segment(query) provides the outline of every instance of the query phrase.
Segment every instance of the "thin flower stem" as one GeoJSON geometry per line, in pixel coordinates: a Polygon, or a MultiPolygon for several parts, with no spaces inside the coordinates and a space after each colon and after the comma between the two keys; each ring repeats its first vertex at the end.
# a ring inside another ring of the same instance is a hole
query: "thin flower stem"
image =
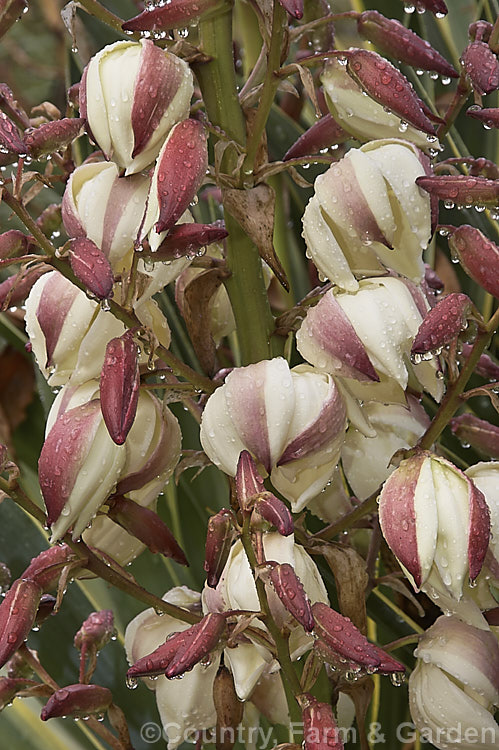
{"type": "MultiPolygon", "coordinates": [[[[95,0],[78,0],[78,3],[88,14],[93,16],[106,25],[112,28],[122,36],[126,36],[122,28],[123,19],[122,19],[111,12],[95,0]]],[[[134,33],[133,35],[129,35],[130,39],[134,38],[139,39],[141,34],[134,33]]]]}
{"type": "Polygon", "coordinates": [[[337,534],[350,528],[358,521],[374,512],[377,506],[376,502],[378,494],[378,491],[364,501],[353,510],[344,516],[338,521],[329,525],[317,533],[313,535],[312,539],[323,540],[332,540],[337,534]]]}
{"type": "Polygon", "coordinates": [[[316,29],[333,22],[336,20],[351,18],[355,20],[359,19],[360,13],[357,11],[353,10],[351,11],[347,11],[334,14],[330,14],[301,25],[290,30],[290,37],[294,42],[308,32],[316,29]]]}
{"type": "Polygon", "coordinates": [[[452,126],[460,111],[464,105],[470,93],[470,85],[467,80],[464,72],[462,71],[455,94],[443,118],[445,120],[445,124],[440,125],[437,130],[437,137],[440,139],[444,137],[452,126]]]}
{"type": "Polygon", "coordinates": [[[418,643],[420,639],[420,635],[416,634],[412,634],[400,638],[393,641],[383,646],[382,647],[384,651],[390,652],[397,649],[414,643],[418,643]]]}

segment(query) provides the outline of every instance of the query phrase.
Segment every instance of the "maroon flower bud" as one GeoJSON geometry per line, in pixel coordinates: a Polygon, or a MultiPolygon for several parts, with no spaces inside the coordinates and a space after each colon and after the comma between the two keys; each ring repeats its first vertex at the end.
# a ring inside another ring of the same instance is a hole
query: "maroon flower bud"
{"type": "Polygon", "coordinates": [[[434,308],[427,313],[420,326],[412,346],[411,354],[416,356],[430,352],[440,351],[443,347],[458,336],[467,326],[467,321],[473,308],[473,304],[467,295],[459,293],[452,293],[439,301],[434,308]]]}
{"type": "Polygon", "coordinates": [[[475,449],[494,459],[499,459],[499,427],[479,418],[472,414],[466,413],[452,419],[450,425],[452,431],[463,444],[470,445],[475,449]]]}
{"type": "Polygon", "coordinates": [[[361,49],[355,49],[344,53],[347,59],[347,71],[372,98],[411,125],[429,135],[434,137],[434,127],[424,111],[424,105],[416,94],[412,86],[402,73],[385,59],[373,52],[361,49]]]}
{"type": "Polygon", "coordinates": [[[135,17],[122,24],[123,31],[160,31],[180,28],[184,28],[219,5],[220,0],[170,0],[170,2],[145,10],[135,17]]]}
{"type": "Polygon", "coordinates": [[[87,238],[82,237],[70,240],[70,250],[69,255],[71,267],[77,277],[96,298],[101,299],[110,298],[114,281],[114,277],[112,269],[106,255],[97,246],[93,241],[87,238]]]}
{"type": "Polygon", "coordinates": [[[175,633],[154,651],[138,660],[127,672],[128,679],[165,674],[167,678],[172,678],[189,670],[197,663],[206,657],[212,649],[216,646],[225,627],[225,616],[219,613],[209,613],[198,623],[183,631],[175,633]]]}
{"type": "Polygon", "coordinates": [[[317,601],[312,607],[312,611],[315,622],[314,630],[317,636],[333,651],[341,657],[369,670],[375,671],[382,663],[377,648],[370,643],[355,626],[349,618],[343,616],[323,603],[317,601]]]}
{"type": "MultiPolygon", "coordinates": [[[[475,368],[476,373],[492,382],[499,381],[499,365],[491,359],[491,357],[487,354],[482,354],[475,368]]],[[[473,348],[472,344],[462,343],[462,350],[461,354],[464,359],[468,359],[473,348]]]]}
{"type": "Polygon", "coordinates": [[[310,694],[304,694],[298,698],[302,707],[304,750],[343,750],[343,745],[332,709],[330,705],[319,701],[310,694]]]}
{"type": "Polygon", "coordinates": [[[361,13],[357,21],[357,27],[360,34],[370,41],[374,43],[381,52],[418,69],[434,71],[446,77],[458,78],[458,74],[452,66],[426,41],[409,29],[405,28],[399,21],[386,18],[375,10],[361,13]]]}
{"type": "Polygon", "coordinates": [[[438,291],[442,291],[444,288],[444,284],[433,268],[427,264],[425,264],[425,276],[424,280],[426,284],[431,290],[438,291]]]}
{"type": "Polygon", "coordinates": [[[109,641],[115,632],[114,627],[114,618],[112,610],[103,610],[96,612],[92,612],[82,625],[76,634],[74,640],[74,646],[81,651],[84,647],[90,647],[96,651],[101,650],[109,641]]]}
{"type": "Polygon", "coordinates": [[[154,553],[159,553],[182,565],[188,566],[188,562],[182,550],[170,530],[155,512],[123,497],[117,496],[110,501],[109,517],[123,528],[130,534],[144,543],[154,553]]]}
{"type": "Polygon", "coordinates": [[[22,269],[19,273],[11,275],[0,284],[0,310],[4,310],[22,304],[30,293],[31,289],[37,280],[50,269],[42,264],[26,269],[22,269]]]}
{"type": "Polygon", "coordinates": [[[215,515],[210,518],[208,522],[204,567],[207,574],[207,584],[211,587],[216,587],[220,578],[222,572],[227,561],[234,535],[233,530],[232,515],[230,511],[226,509],[222,509],[215,515]]]}
{"type": "Polygon", "coordinates": [[[4,36],[9,29],[28,9],[28,5],[27,0],[0,0],[0,37],[4,36]]]}
{"type": "Polygon", "coordinates": [[[132,332],[128,331],[120,337],[112,339],[107,345],[100,380],[100,398],[102,414],[110,436],[116,444],[123,445],[135,419],[139,395],[140,378],[137,349],[132,332]]]}
{"type": "Polygon", "coordinates": [[[6,116],[4,112],[0,112],[0,153],[14,153],[20,155],[26,155],[26,148],[20,137],[17,129],[13,122],[6,116]]]}
{"type": "Polygon", "coordinates": [[[78,109],[79,107],[80,86],[80,82],[74,84],[67,89],[66,95],[68,104],[74,109],[78,109]]]}
{"type": "Polygon", "coordinates": [[[467,116],[482,122],[486,128],[499,128],[499,108],[483,108],[472,106],[466,112],[467,116]]]}
{"type": "Polygon", "coordinates": [[[34,681],[29,679],[22,678],[0,677],[0,712],[7,706],[10,705],[15,697],[24,690],[29,687],[38,684],[34,681]]]}
{"type": "Polygon", "coordinates": [[[450,250],[458,259],[468,275],[488,292],[499,299],[499,247],[486,237],[477,229],[469,225],[461,225],[448,239],[450,250]]]}
{"type": "Polygon", "coordinates": [[[35,159],[48,154],[63,150],[82,134],[85,121],[83,118],[62,118],[64,119],[43,123],[38,127],[29,131],[24,133],[24,141],[28,154],[35,159]]]}
{"type": "Polygon", "coordinates": [[[460,205],[496,205],[499,201],[499,181],[485,178],[462,175],[436,175],[431,176],[422,176],[415,179],[418,186],[440,200],[444,200],[450,208],[456,203],[460,205]]]}
{"type": "Polygon", "coordinates": [[[264,520],[273,525],[282,536],[288,536],[294,532],[294,525],[292,516],[288,508],[283,502],[270,492],[263,492],[254,505],[254,512],[263,518],[264,520]]]}
{"type": "Polygon", "coordinates": [[[0,83],[0,105],[3,111],[14,121],[18,120],[24,123],[26,128],[30,126],[29,118],[24,110],[15,99],[12,90],[4,83],[0,83]]]}
{"type": "Polygon", "coordinates": [[[51,594],[43,594],[40,600],[40,602],[36,616],[34,625],[34,629],[39,628],[43,622],[49,618],[54,612],[55,606],[57,603],[57,598],[51,594]]]}
{"type": "Polygon", "coordinates": [[[289,563],[282,564],[274,564],[269,574],[270,580],[279,598],[285,607],[303,627],[308,632],[312,631],[314,627],[314,620],[310,603],[302,585],[293,568],[289,563]]]}
{"type": "Polygon", "coordinates": [[[240,454],[237,466],[235,481],[236,483],[236,491],[239,504],[242,510],[249,510],[255,500],[261,493],[265,492],[264,481],[257,469],[255,461],[248,451],[244,449],[240,454]]]}
{"type": "Polygon", "coordinates": [[[7,662],[27,637],[34,623],[37,610],[43,590],[35,581],[19,579],[13,583],[0,605],[0,668],[7,662]]]}
{"type": "Polygon", "coordinates": [[[295,19],[299,20],[303,17],[304,7],[304,0],[279,0],[280,4],[286,11],[290,15],[295,19]]]}
{"type": "Polygon", "coordinates": [[[153,175],[147,215],[155,217],[157,233],[170,229],[179,219],[195,196],[204,178],[208,164],[208,158],[206,140],[206,131],[201,123],[190,118],[179,123],[173,127],[160,152],[153,175]]]}
{"type": "Polygon", "coordinates": [[[38,226],[44,234],[49,235],[59,230],[62,223],[61,208],[61,204],[51,204],[45,208],[36,220],[37,227],[38,226]]]}
{"type": "Polygon", "coordinates": [[[445,0],[417,0],[417,5],[423,9],[428,10],[433,13],[438,17],[444,17],[448,12],[448,10],[444,1],[445,0]]]}
{"type": "Polygon", "coordinates": [[[172,227],[165,238],[156,250],[150,250],[150,257],[155,260],[162,261],[167,261],[194,254],[201,248],[209,245],[215,242],[219,242],[229,235],[222,222],[216,222],[213,224],[179,224],[172,227]]]}
{"type": "Polygon", "coordinates": [[[317,154],[320,150],[343,143],[351,137],[334,119],[330,113],[321,118],[298,138],[298,140],[291,146],[283,157],[283,161],[296,158],[317,154]]]}
{"type": "Polygon", "coordinates": [[[63,544],[55,546],[43,551],[33,559],[22,575],[22,579],[30,579],[39,585],[44,593],[47,593],[57,589],[62,570],[68,564],[76,559],[76,555],[68,545],[63,544]]]}
{"type": "Polygon", "coordinates": [[[488,42],[493,28],[493,24],[480,20],[469,25],[468,30],[468,34],[471,40],[474,41],[488,42]]]}
{"type": "Polygon", "coordinates": [[[51,718],[66,716],[81,717],[85,717],[91,714],[100,714],[106,711],[112,702],[112,694],[110,690],[104,687],[97,685],[73,684],[57,690],[50,698],[41,712],[40,719],[45,721],[51,718]]]}
{"type": "Polygon", "coordinates": [[[499,86],[499,63],[496,57],[486,42],[476,41],[469,44],[464,51],[460,59],[463,68],[471,82],[473,88],[476,93],[480,95],[488,94],[496,90],[499,86]]]}
{"type": "Polygon", "coordinates": [[[26,253],[30,239],[21,231],[12,229],[0,234],[0,259],[12,258],[26,253]]]}

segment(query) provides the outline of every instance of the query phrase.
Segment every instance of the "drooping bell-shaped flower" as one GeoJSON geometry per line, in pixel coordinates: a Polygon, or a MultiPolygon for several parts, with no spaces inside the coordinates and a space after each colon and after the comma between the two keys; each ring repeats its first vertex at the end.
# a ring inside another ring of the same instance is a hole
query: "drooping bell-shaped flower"
{"type": "Polygon", "coordinates": [[[272,484],[291,502],[293,511],[298,512],[312,498],[321,491],[331,477],[337,464],[345,427],[345,404],[331,377],[303,364],[291,370],[284,359],[276,358],[233,370],[228,376],[224,385],[216,390],[207,402],[201,423],[201,442],[206,453],[215,464],[229,475],[235,476],[240,453],[246,449],[271,477],[272,484]]]}
{"type": "Polygon", "coordinates": [[[138,173],[150,165],[158,155],[165,137],[176,123],[187,117],[193,90],[193,77],[188,65],[180,58],[171,53],[156,46],[152,41],[143,39],[140,43],[125,41],[119,41],[105,47],[91,59],[84,72],[80,89],[80,115],[86,119],[93,137],[108,159],[125,169],[127,175],[138,173]]]}
{"type": "Polygon", "coordinates": [[[431,212],[430,199],[421,192],[415,183],[416,178],[426,174],[426,158],[411,142],[393,139],[369,142],[360,148],[351,149],[344,157],[316,179],[314,195],[307,205],[303,218],[304,236],[310,256],[321,274],[339,286],[351,292],[358,289],[357,276],[373,275],[384,272],[385,266],[418,282],[424,277],[422,253],[431,238],[431,212]]]}

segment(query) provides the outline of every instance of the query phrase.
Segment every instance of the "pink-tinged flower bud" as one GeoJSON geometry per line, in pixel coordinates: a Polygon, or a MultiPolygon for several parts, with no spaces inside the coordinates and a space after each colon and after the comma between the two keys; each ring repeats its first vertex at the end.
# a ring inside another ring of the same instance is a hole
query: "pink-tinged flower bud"
{"type": "Polygon", "coordinates": [[[50,698],[41,712],[40,717],[42,721],[62,716],[85,717],[91,714],[101,714],[107,710],[112,702],[112,694],[110,690],[104,687],[96,685],[77,684],[73,684],[57,690],[50,698]]]}
{"type": "Polygon", "coordinates": [[[468,29],[468,33],[470,40],[475,41],[488,42],[490,38],[491,33],[493,29],[493,24],[480,20],[469,25],[468,29]]]}
{"type": "Polygon", "coordinates": [[[472,106],[466,112],[467,116],[480,121],[487,128],[499,128],[499,108],[483,108],[472,106]]]}
{"type": "Polygon", "coordinates": [[[426,157],[408,141],[394,140],[372,141],[358,149],[351,149],[344,157],[316,179],[314,195],[307,205],[303,218],[303,233],[309,254],[321,274],[340,287],[352,292],[358,289],[357,277],[382,273],[385,266],[419,283],[424,273],[422,253],[431,238],[431,202],[415,184],[416,178],[427,174],[426,157]]]}
{"type": "Polygon", "coordinates": [[[24,133],[24,143],[29,156],[36,159],[41,156],[54,153],[65,149],[77,138],[82,134],[85,121],[83,118],[65,118],[41,124],[39,127],[24,133]]]}
{"type": "Polygon", "coordinates": [[[215,515],[211,516],[208,522],[205,553],[204,569],[207,574],[207,585],[212,588],[216,587],[228,558],[234,536],[233,521],[231,512],[226,509],[222,509],[215,515]]]}
{"type": "Polygon", "coordinates": [[[22,574],[22,578],[32,580],[39,585],[44,593],[46,593],[56,590],[58,585],[63,568],[70,563],[77,559],[75,554],[67,544],[61,544],[43,551],[38,555],[32,559],[30,564],[22,574]]]}
{"type": "Polygon", "coordinates": [[[488,45],[481,41],[476,41],[469,44],[464,51],[460,59],[463,68],[471,82],[473,88],[476,93],[481,96],[491,93],[499,87],[499,63],[496,57],[488,45]]]}
{"type": "Polygon", "coordinates": [[[428,390],[438,401],[443,395],[443,385],[437,374],[439,366],[435,360],[410,364],[409,356],[413,340],[422,321],[422,316],[411,289],[403,280],[391,276],[360,280],[358,291],[354,294],[332,290],[326,293],[319,303],[308,312],[297,334],[297,347],[302,356],[317,367],[344,378],[350,392],[364,401],[374,400],[386,403],[405,403],[405,391],[409,382],[423,390],[428,390]],[[367,377],[370,371],[363,363],[369,361],[379,382],[367,377]],[[350,333],[352,327],[361,344],[350,333]]]}
{"type": "Polygon", "coordinates": [[[285,607],[305,629],[308,633],[314,629],[314,620],[310,603],[303,586],[296,574],[292,566],[288,563],[276,564],[272,566],[269,575],[270,580],[279,598],[285,607]]]}
{"type": "Polygon", "coordinates": [[[235,479],[237,497],[242,510],[249,510],[252,506],[256,498],[266,491],[264,485],[264,481],[259,472],[255,462],[249,451],[243,450],[240,455],[238,460],[235,479]]]}
{"type": "Polygon", "coordinates": [[[169,3],[148,6],[143,12],[122,24],[123,31],[150,31],[155,32],[187,27],[214,9],[220,4],[220,0],[170,0],[169,3]]]}
{"type": "Polygon", "coordinates": [[[298,698],[302,708],[304,750],[343,750],[343,744],[332,709],[330,705],[319,701],[310,694],[304,694],[298,698]]]}
{"type": "Polygon", "coordinates": [[[83,647],[88,648],[89,647],[96,651],[101,650],[109,641],[115,633],[114,624],[114,616],[112,610],[104,610],[91,613],[88,618],[84,621],[81,627],[76,634],[74,640],[74,646],[81,651],[83,647]]]}
{"type": "Polygon", "coordinates": [[[371,51],[360,49],[354,49],[345,53],[347,60],[347,71],[374,100],[417,129],[431,136],[435,133],[433,125],[426,115],[421,102],[410,83],[400,71],[379,55],[371,51]]]}
{"type": "Polygon", "coordinates": [[[419,328],[411,350],[412,355],[423,355],[429,352],[439,351],[446,345],[458,337],[461,332],[467,328],[469,318],[472,313],[473,304],[467,295],[460,293],[452,293],[439,301],[435,307],[428,311],[419,328]]]}
{"type": "Polygon", "coordinates": [[[21,645],[27,637],[34,623],[42,592],[40,585],[32,580],[17,579],[12,585],[0,605],[0,669],[5,664],[21,645]]]}
{"type": "MultiPolygon", "coordinates": [[[[491,358],[488,354],[482,354],[476,366],[476,373],[492,382],[499,381],[499,365],[494,361],[491,358]]],[[[473,348],[473,344],[462,343],[462,352],[461,352],[463,359],[468,359],[473,348]]]]}
{"type": "Polygon", "coordinates": [[[294,525],[292,516],[286,505],[274,495],[269,492],[265,492],[256,500],[254,507],[254,515],[256,514],[275,527],[279,534],[283,536],[288,536],[294,532],[294,525]]]}
{"type": "Polygon", "coordinates": [[[105,254],[89,238],[79,238],[71,240],[70,245],[69,256],[71,267],[76,276],[96,298],[103,300],[111,296],[114,279],[113,271],[105,254]]]}
{"type": "Polygon", "coordinates": [[[117,445],[123,445],[135,419],[139,395],[140,377],[138,362],[137,346],[133,339],[133,334],[129,331],[120,337],[112,339],[107,345],[100,380],[100,398],[102,414],[110,436],[117,445]]]}
{"type": "Polygon", "coordinates": [[[439,18],[443,17],[448,14],[448,10],[444,1],[445,0],[417,0],[417,5],[423,9],[428,10],[433,13],[439,18]]]}
{"type": "Polygon", "coordinates": [[[25,694],[24,691],[28,688],[38,684],[33,680],[24,678],[8,677],[0,677],[0,712],[6,707],[10,705],[15,697],[20,694],[25,694]]]}
{"type": "Polygon", "coordinates": [[[228,234],[222,222],[216,222],[213,224],[178,224],[172,227],[156,249],[150,251],[150,258],[156,261],[169,261],[181,258],[185,256],[194,255],[202,248],[226,238],[228,234]]]}
{"type": "Polygon", "coordinates": [[[143,220],[150,183],[150,179],[139,174],[124,178],[119,176],[118,168],[114,163],[94,162],[79,167],[73,172],[67,184],[62,203],[62,217],[66,231],[71,238],[86,237],[94,242],[106,255],[114,271],[120,273],[129,268],[136,239],[143,220]]]}
{"type": "Polygon", "coordinates": [[[463,445],[469,445],[485,455],[495,459],[499,459],[499,427],[477,417],[475,415],[466,413],[452,419],[450,425],[452,431],[463,445]]]}
{"type": "Polygon", "coordinates": [[[460,205],[495,205],[499,203],[499,181],[485,178],[462,175],[440,175],[436,176],[421,176],[416,179],[417,186],[441,200],[446,201],[448,205],[456,203],[460,205]]]}
{"type": "Polygon", "coordinates": [[[499,647],[496,637],[488,630],[475,628],[453,616],[439,618],[423,635],[415,652],[417,663],[409,681],[409,702],[412,719],[423,738],[431,738],[431,743],[441,750],[471,750],[478,746],[490,750],[499,744],[499,727],[494,720],[492,706],[499,706],[499,647]]]}
{"type": "Polygon", "coordinates": [[[279,0],[280,4],[286,11],[289,15],[298,20],[299,20],[303,17],[304,7],[304,0],[279,0]]]}
{"type": "Polygon", "coordinates": [[[379,666],[381,661],[375,646],[368,641],[350,620],[321,602],[317,602],[312,607],[313,616],[315,621],[314,629],[317,636],[325,642],[327,646],[340,656],[363,667],[375,670],[379,666]]]}
{"type": "Polygon", "coordinates": [[[153,676],[159,674],[164,674],[168,678],[172,678],[190,670],[196,664],[204,658],[216,647],[225,628],[226,620],[225,615],[218,613],[209,613],[198,623],[168,639],[165,643],[149,655],[144,657],[134,664],[128,671],[127,677],[153,676]]]}
{"type": "Polygon", "coordinates": [[[407,575],[417,590],[424,588],[426,583],[457,601],[461,598],[466,575],[473,581],[481,570],[489,542],[490,525],[489,512],[484,496],[467,476],[448,461],[438,456],[424,452],[403,461],[384,484],[379,500],[379,515],[383,535],[407,575]]]}
{"type": "Polygon", "coordinates": [[[357,28],[362,36],[375,44],[382,53],[393,57],[397,60],[422,70],[434,71],[447,78],[457,78],[458,74],[452,66],[426,41],[394,19],[389,19],[374,10],[361,13],[357,20],[357,28]]]}
{"type": "Polygon", "coordinates": [[[232,370],[222,387],[218,388],[208,401],[204,411],[201,426],[201,442],[206,453],[212,461],[229,475],[235,476],[241,451],[248,450],[259,464],[269,473],[274,487],[290,501],[294,512],[301,510],[327,483],[334,472],[344,434],[346,407],[331,377],[305,365],[290,370],[286,361],[280,357],[232,370]]]}
{"type": "Polygon", "coordinates": [[[362,142],[383,138],[402,138],[413,143],[421,149],[430,153],[437,153],[440,147],[436,137],[414,127],[406,120],[386,109],[372,97],[348,74],[344,60],[335,58],[328,61],[321,78],[328,106],[335,120],[351,135],[362,142]]]}
{"type": "Polygon", "coordinates": [[[297,141],[291,146],[283,157],[283,161],[316,154],[320,151],[325,148],[343,143],[350,138],[350,134],[341,127],[335,120],[331,114],[327,114],[315,123],[299,137],[297,141]]]}
{"type": "MultiPolygon", "coordinates": [[[[484,495],[490,514],[490,536],[489,547],[484,566],[484,575],[480,577],[485,579],[487,590],[490,577],[494,580],[497,588],[499,580],[499,461],[484,461],[469,467],[465,472],[467,475],[484,495]]],[[[480,608],[484,609],[495,605],[495,601],[491,602],[489,597],[489,602],[480,608]]],[[[472,589],[471,595],[475,593],[472,589]]]]}
{"type": "Polygon", "coordinates": [[[1,0],[0,5],[0,37],[4,36],[13,24],[22,17],[22,16],[28,9],[28,4],[27,0],[1,0]]]}
{"type": "Polygon", "coordinates": [[[488,292],[499,299],[499,247],[474,227],[467,225],[462,225],[450,235],[448,241],[451,252],[457,257],[468,275],[488,292]]]}
{"type": "Polygon", "coordinates": [[[38,279],[49,270],[47,266],[39,265],[31,268],[23,269],[18,273],[10,276],[0,283],[0,310],[3,310],[20,305],[25,301],[38,279]]]}
{"type": "Polygon", "coordinates": [[[208,164],[207,139],[205,128],[200,122],[187,118],[173,127],[159,154],[153,175],[145,222],[147,226],[154,224],[157,234],[170,229],[180,218],[194,198],[204,178],[208,164]]]}
{"type": "Polygon", "coordinates": [[[143,40],[139,43],[120,41],[105,47],[91,59],[83,74],[80,91],[80,113],[87,121],[93,137],[108,159],[125,168],[127,175],[138,173],[151,164],[158,155],[165,137],[176,123],[187,117],[193,89],[192,73],[185,62],[171,53],[156,46],[149,40],[143,40]]]}
{"type": "Polygon", "coordinates": [[[26,155],[26,147],[20,137],[17,128],[4,112],[0,112],[0,153],[4,154],[11,153],[22,155],[26,155]]]}
{"type": "Polygon", "coordinates": [[[8,230],[0,235],[0,259],[12,258],[26,253],[30,239],[22,232],[18,230],[8,230]]]}
{"type": "Polygon", "coordinates": [[[170,530],[155,512],[123,497],[117,496],[110,501],[109,517],[121,526],[133,536],[137,537],[141,541],[154,553],[159,553],[174,560],[179,564],[189,566],[186,557],[170,530]]]}

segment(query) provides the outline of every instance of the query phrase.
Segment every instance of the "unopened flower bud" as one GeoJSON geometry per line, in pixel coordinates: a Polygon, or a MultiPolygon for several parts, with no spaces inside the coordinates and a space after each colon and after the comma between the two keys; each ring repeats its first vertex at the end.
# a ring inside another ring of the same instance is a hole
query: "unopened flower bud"
{"type": "Polygon", "coordinates": [[[361,35],[376,45],[381,52],[418,69],[434,71],[445,77],[457,78],[458,74],[452,66],[426,41],[394,19],[388,19],[375,10],[362,12],[357,20],[357,28],[361,35]]]}
{"type": "MultiPolygon", "coordinates": [[[[499,365],[487,354],[482,354],[476,366],[476,373],[482,377],[487,379],[491,382],[499,381],[499,365]]],[[[472,344],[463,343],[461,354],[464,360],[468,359],[473,348],[472,344]]]]}
{"type": "Polygon", "coordinates": [[[341,127],[335,120],[331,114],[327,114],[321,118],[302,134],[298,139],[288,150],[283,157],[283,162],[288,160],[316,154],[323,149],[343,143],[350,138],[350,134],[341,127]]]}
{"type": "Polygon", "coordinates": [[[14,257],[25,254],[27,250],[29,242],[29,238],[21,231],[12,229],[0,234],[0,259],[14,258],[14,257]]]}
{"type": "Polygon", "coordinates": [[[309,694],[304,694],[298,698],[302,707],[304,750],[343,750],[343,744],[331,706],[327,703],[319,702],[316,698],[309,694]]]}
{"type": "Polygon", "coordinates": [[[184,553],[170,530],[155,512],[123,497],[117,496],[110,501],[108,516],[133,536],[139,539],[154,553],[159,553],[174,560],[181,565],[189,565],[184,553]]]}
{"type": "Polygon", "coordinates": [[[100,398],[102,414],[110,436],[117,445],[123,445],[135,419],[139,395],[140,377],[138,362],[137,346],[133,339],[133,334],[128,331],[120,337],[112,339],[107,345],[100,380],[100,398]]]}
{"type": "Polygon", "coordinates": [[[7,706],[10,705],[15,697],[24,690],[36,684],[33,680],[19,677],[0,677],[0,712],[7,706]]]}
{"type": "Polygon", "coordinates": [[[488,292],[499,299],[499,247],[485,236],[481,231],[469,225],[462,225],[450,235],[448,241],[451,252],[457,257],[468,275],[488,292]]]}
{"type": "Polygon", "coordinates": [[[208,586],[213,587],[217,585],[228,558],[234,535],[232,515],[228,509],[222,509],[215,515],[210,517],[208,523],[205,556],[204,569],[207,574],[207,582],[208,586]]]}
{"type": "Polygon", "coordinates": [[[17,579],[13,584],[0,604],[0,669],[5,664],[26,639],[34,623],[42,592],[40,585],[32,580],[17,579]]]}
{"type": "Polygon", "coordinates": [[[36,224],[41,231],[48,236],[60,230],[62,222],[61,209],[61,205],[54,203],[46,207],[41,213],[36,220],[36,224]]]}
{"type": "Polygon", "coordinates": [[[102,300],[111,296],[114,279],[113,271],[105,254],[89,238],[78,238],[71,240],[69,255],[71,267],[76,276],[95,297],[102,300]]]}
{"type": "Polygon", "coordinates": [[[314,629],[315,634],[331,649],[341,657],[353,662],[364,668],[375,671],[381,662],[379,655],[375,646],[368,641],[350,620],[321,602],[316,602],[312,607],[313,617],[315,622],[314,629]]]}
{"type": "Polygon", "coordinates": [[[38,555],[32,559],[30,564],[22,574],[22,578],[32,580],[40,586],[43,593],[47,593],[56,590],[58,585],[63,568],[76,559],[76,555],[68,545],[63,544],[55,546],[43,551],[38,555]]]}
{"type": "Polygon", "coordinates": [[[115,632],[114,627],[114,618],[112,610],[102,610],[98,612],[92,612],[82,625],[76,634],[74,640],[74,646],[81,651],[84,645],[89,646],[96,651],[101,650],[109,641],[115,632]]]}
{"type": "Polygon", "coordinates": [[[347,60],[347,71],[375,101],[388,109],[418,130],[433,136],[435,131],[433,125],[425,113],[422,103],[409,82],[400,71],[379,55],[371,51],[360,49],[354,49],[345,53],[347,60]]]}
{"type": "Polygon", "coordinates": [[[491,93],[497,89],[499,85],[499,63],[496,57],[486,42],[478,41],[474,41],[469,44],[464,51],[460,60],[464,70],[470,80],[474,90],[480,96],[491,93]]]}
{"type": "Polygon", "coordinates": [[[302,19],[304,11],[304,0],[279,0],[280,4],[286,11],[289,15],[298,20],[302,19]]]}
{"type": "Polygon", "coordinates": [[[165,137],[175,124],[187,117],[193,89],[192,73],[185,62],[171,53],[156,46],[152,41],[143,39],[140,43],[120,41],[105,47],[92,58],[84,71],[80,91],[80,113],[87,121],[93,137],[107,157],[126,169],[126,175],[138,173],[153,162],[159,152],[165,137]]]}
{"type": "Polygon", "coordinates": [[[101,714],[107,710],[112,702],[112,694],[110,690],[104,687],[98,685],[74,684],[59,689],[52,695],[42,710],[40,716],[42,721],[62,716],[85,717],[91,714],[101,714]]]}
{"type": "Polygon", "coordinates": [[[1,0],[0,5],[0,37],[4,36],[10,28],[28,9],[28,4],[27,0],[1,0]]]}
{"type": "Polygon", "coordinates": [[[463,445],[469,445],[480,452],[491,458],[499,459],[499,427],[479,418],[472,414],[466,413],[452,419],[450,425],[452,431],[463,445]]]}
{"type": "Polygon", "coordinates": [[[499,108],[481,108],[473,106],[466,111],[467,116],[480,121],[487,128],[499,128],[499,108]]]}
{"type": "Polygon", "coordinates": [[[208,163],[207,138],[204,126],[196,120],[186,119],[172,128],[159,154],[153,174],[145,222],[147,226],[154,224],[157,234],[170,229],[180,218],[194,198],[205,176],[208,163]]]}
{"type": "Polygon", "coordinates": [[[24,143],[27,151],[30,157],[37,159],[41,156],[54,153],[65,149],[77,138],[82,134],[85,121],[83,118],[62,118],[64,119],[43,123],[38,127],[24,134],[24,143]]]}
{"type": "Polygon", "coordinates": [[[279,534],[284,536],[288,536],[294,532],[294,525],[292,516],[286,505],[274,495],[269,492],[263,492],[255,503],[254,507],[253,518],[256,514],[275,527],[279,534]]]}
{"type": "Polygon", "coordinates": [[[438,351],[457,337],[468,326],[468,319],[472,313],[473,304],[467,295],[460,293],[452,293],[439,301],[436,306],[427,313],[418,330],[411,350],[411,354],[425,354],[429,352],[438,351]]]}
{"type": "Polygon", "coordinates": [[[428,10],[433,13],[438,17],[442,17],[448,14],[448,10],[444,1],[445,0],[417,0],[417,4],[423,8],[428,10]]]}
{"type": "Polygon", "coordinates": [[[57,598],[51,594],[42,594],[38,608],[33,629],[39,628],[54,612],[55,607],[57,602],[57,598]]]}
{"type": "Polygon", "coordinates": [[[265,492],[264,481],[257,469],[255,462],[249,451],[245,450],[240,454],[237,466],[235,479],[236,485],[236,493],[241,509],[245,510],[249,510],[255,500],[261,493],[265,492]]]}
{"type": "Polygon", "coordinates": [[[448,205],[456,203],[460,205],[495,205],[499,203],[499,181],[485,178],[462,175],[435,175],[431,176],[421,176],[416,179],[417,185],[425,191],[448,203],[448,205]]]}
{"type": "Polygon", "coordinates": [[[387,542],[414,586],[418,590],[427,583],[436,589],[440,589],[457,601],[461,598],[466,574],[473,581],[481,570],[489,542],[489,512],[484,496],[467,476],[445,459],[429,453],[423,452],[402,462],[384,484],[379,500],[379,513],[382,532],[387,542]]]}
{"type": "Polygon", "coordinates": [[[187,27],[197,21],[200,17],[205,16],[219,5],[220,0],[171,0],[167,3],[149,6],[140,14],[122,24],[123,31],[150,31],[155,32],[187,27]]]}
{"type": "Polygon", "coordinates": [[[0,153],[13,153],[19,155],[26,155],[26,147],[20,137],[17,128],[4,112],[0,112],[0,153]]]}
{"type": "Polygon", "coordinates": [[[212,224],[198,224],[194,223],[186,224],[178,224],[172,227],[156,249],[150,251],[150,259],[157,261],[169,261],[194,254],[202,248],[216,242],[219,242],[229,235],[222,222],[212,224]]]}
{"type": "Polygon", "coordinates": [[[268,576],[279,598],[285,607],[302,626],[308,633],[314,629],[314,619],[309,599],[305,592],[302,584],[296,574],[292,566],[288,563],[273,565],[268,576]]]}

